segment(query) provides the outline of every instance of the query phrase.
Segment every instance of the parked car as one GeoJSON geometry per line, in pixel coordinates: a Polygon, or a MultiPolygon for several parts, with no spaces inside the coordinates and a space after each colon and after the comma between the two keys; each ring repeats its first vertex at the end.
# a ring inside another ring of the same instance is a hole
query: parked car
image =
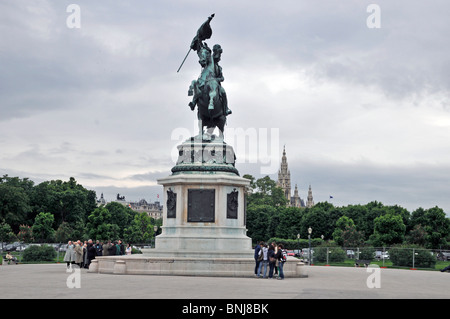
{"type": "Polygon", "coordinates": [[[450,252],[439,252],[438,255],[438,259],[444,261],[449,261],[450,259],[450,252]]]}
{"type": "Polygon", "coordinates": [[[388,251],[376,251],[375,254],[375,258],[380,260],[385,259],[389,259],[389,255],[388,251]]]}
{"type": "Polygon", "coordinates": [[[355,258],[355,254],[353,250],[346,250],[347,259],[348,258],[352,259],[355,258]]]}
{"type": "Polygon", "coordinates": [[[295,254],[293,250],[287,250],[287,255],[290,256],[295,256],[295,254]]]}

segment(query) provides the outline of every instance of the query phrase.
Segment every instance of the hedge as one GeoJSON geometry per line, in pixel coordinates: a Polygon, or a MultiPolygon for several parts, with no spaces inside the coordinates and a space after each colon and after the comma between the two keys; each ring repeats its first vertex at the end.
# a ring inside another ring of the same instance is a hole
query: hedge
{"type": "Polygon", "coordinates": [[[56,257],[56,252],[54,248],[52,246],[44,245],[40,246],[34,245],[25,249],[23,253],[23,258],[21,259],[25,262],[38,261],[53,261],[56,257]]]}

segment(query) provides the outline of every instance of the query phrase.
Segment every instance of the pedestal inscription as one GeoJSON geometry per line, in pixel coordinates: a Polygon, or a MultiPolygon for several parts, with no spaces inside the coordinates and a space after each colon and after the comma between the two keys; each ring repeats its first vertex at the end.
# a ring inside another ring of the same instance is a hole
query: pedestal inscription
{"type": "Polygon", "coordinates": [[[215,189],[188,189],[188,222],[215,222],[215,189]]]}

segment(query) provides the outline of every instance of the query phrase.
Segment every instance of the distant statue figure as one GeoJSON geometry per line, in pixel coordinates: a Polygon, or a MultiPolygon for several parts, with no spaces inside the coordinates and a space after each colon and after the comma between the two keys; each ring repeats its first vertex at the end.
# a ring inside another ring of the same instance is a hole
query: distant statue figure
{"type": "Polygon", "coordinates": [[[197,115],[199,122],[199,135],[196,137],[203,140],[211,140],[215,127],[219,128],[219,137],[223,139],[223,134],[227,116],[232,113],[228,106],[226,93],[221,84],[224,80],[222,68],[218,63],[221,59],[221,55],[223,51],[220,45],[215,44],[212,51],[203,40],[210,38],[212,33],[210,22],[214,16],[214,13],[208,19],[198,30],[196,35],[192,41],[190,49],[196,51],[199,58],[199,63],[202,67],[200,75],[197,80],[193,80],[189,88],[188,95],[193,97],[189,105],[192,111],[197,106],[198,111],[197,115]],[[205,134],[203,128],[207,126],[207,131],[205,134]]]}

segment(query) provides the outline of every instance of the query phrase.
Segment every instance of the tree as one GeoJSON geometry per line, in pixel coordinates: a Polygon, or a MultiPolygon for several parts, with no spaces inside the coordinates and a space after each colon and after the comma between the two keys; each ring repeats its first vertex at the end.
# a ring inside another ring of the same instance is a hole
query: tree
{"type": "Polygon", "coordinates": [[[276,212],[276,208],[272,206],[268,205],[255,205],[253,204],[248,206],[247,213],[247,218],[246,225],[248,230],[247,235],[252,238],[254,242],[264,241],[271,237],[268,232],[268,226],[270,223],[271,216],[273,216],[276,212]]]}
{"type": "Polygon", "coordinates": [[[11,226],[14,232],[18,232],[20,225],[26,222],[28,215],[31,211],[30,200],[30,194],[33,186],[33,182],[26,179],[21,180],[17,177],[8,177],[8,175],[4,175],[0,180],[0,219],[3,220],[11,226]]]}
{"type": "Polygon", "coordinates": [[[124,230],[129,227],[132,223],[136,214],[130,207],[125,206],[120,203],[116,202],[111,202],[104,206],[110,213],[110,218],[109,223],[117,225],[119,228],[119,232],[118,234],[119,238],[123,238],[124,234],[124,230]]]}
{"type": "Polygon", "coordinates": [[[51,213],[47,213],[41,212],[36,216],[35,221],[32,227],[33,237],[39,242],[44,242],[53,241],[55,232],[53,228],[54,217],[51,213]]]}
{"type": "Polygon", "coordinates": [[[74,230],[68,222],[62,222],[57,229],[55,233],[55,240],[60,243],[65,243],[69,241],[70,240],[75,240],[74,237],[75,232],[74,230]]]}
{"type": "Polygon", "coordinates": [[[33,239],[32,227],[31,227],[27,225],[20,225],[19,229],[19,233],[17,234],[17,238],[21,241],[26,243],[30,243],[33,242],[34,238],[33,239]]]}
{"type": "MultiPolygon", "coordinates": [[[[282,189],[275,184],[277,183],[268,176],[259,179],[253,184],[254,186],[252,193],[248,196],[249,203],[264,205],[279,206],[285,207],[287,203],[287,199],[285,197],[282,189]]],[[[251,175],[246,175],[247,178],[253,181],[251,175]]]]}
{"type": "Polygon", "coordinates": [[[425,247],[426,241],[426,236],[427,234],[424,227],[420,224],[416,224],[413,229],[409,231],[407,236],[406,237],[407,242],[411,244],[414,244],[420,246],[425,247]]]}
{"type": "Polygon", "coordinates": [[[140,243],[147,243],[151,241],[154,235],[154,232],[151,218],[149,217],[147,213],[143,212],[141,213],[135,214],[134,218],[130,226],[124,230],[124,238],[127,242],[140,243]]]}
{"type": "Polygon", "coordinates": [[[447,245],[446,237],[448,236],[450,229],[450,220],[446,216],[444,211],[440,208],[436,206],[437,207],[431,208],[426,210],[424,217],[426,221],[426,225],[423,225],[426,232],[427,233],[425,237],[426,241],[426,248],[436,249],[447,245]]]}
{"type": "Polygon", "coordinates": [[[395,215],[390,213],[377,217],[374,221],[374,232],[372,236],[371,235],[371,240],[375,246],[389,246],[395,244],[400,244],[403,242],[405,233],[406,227],[400,215],[395,215]]]}
{"type": "Polygon", "coordinates": [[[342,216],[337,220],[334,231],[332,236],[334,241],[339,245],[343,246],[344,239],[342,237],[343,232],[347,230],[348,228],[352,228],[356,227],[352,219],[346,216],[342,216]]]}
{"type": "Polygon", "coordinates": [[[92,239],[103,240],[113,240],[119,238],[119,225],[111,223],[111,214],[107,208],[103,207],[97,207],[88,218],[87,229],[88,236],[92,239]]]}
{"type": "Polygon", "coordinates": [[[31,204],[35,213],[41,211],[46,211],[51,213],[55,216],[56,226],[57,228],[63,222],[75,223],[78,222],[86,222],[88,216],[96,207],[96,196],[94,191],[88,190],[81,185],[77,184],[76,180],[72,177],[66,182],[59,180],[45,181],[34,187],[31,198],[31,204]]]}
{"type": "Polygon", "coordinates": [[[318,238],[322,236],[327,239],[331,238],[335,225],[337,219],[336,218],[339,214],[334,206],[330,203],[326,202],[322,202],[317,204],[310,208],[306,208],[306,209],[302,217],[300,231],[302,238],[306,238],[308,235],[308,228],[311,227],[312,229],[312,237],[318,238]]]}
{"type": "Polygon", "coordinates": [[[3,242],[9,242],[15,239],[15,236],[10,225],[4,221],[0,223],[0,240],[2,251],[3,249],[3,242]]]}

